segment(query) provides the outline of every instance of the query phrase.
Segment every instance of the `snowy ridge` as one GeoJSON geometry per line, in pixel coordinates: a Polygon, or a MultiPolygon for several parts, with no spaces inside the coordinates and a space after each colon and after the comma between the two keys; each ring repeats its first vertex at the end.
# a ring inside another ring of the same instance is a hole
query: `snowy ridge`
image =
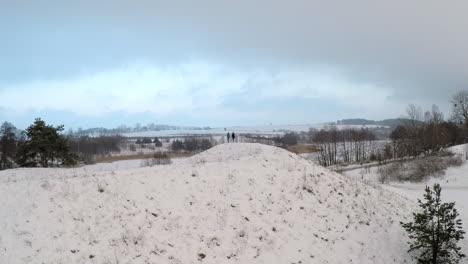
{"type": "Polygon", "coordinates": [[[239,143],[219,145],[203,153],[173,165],[108,172],[78,173],[72,169],[28,169],[12,170],[0,173],[0,178],[40,173],[36,180],[0,181],[1,206],[0,211],[0,258],[2,263],[402,263],[409,262],[404,231],[399,227],[399,221],[407,219],[414,204],[394,193],[349,179],[314,164],[296,155],[281,149],[264,145],[239,143]]]}

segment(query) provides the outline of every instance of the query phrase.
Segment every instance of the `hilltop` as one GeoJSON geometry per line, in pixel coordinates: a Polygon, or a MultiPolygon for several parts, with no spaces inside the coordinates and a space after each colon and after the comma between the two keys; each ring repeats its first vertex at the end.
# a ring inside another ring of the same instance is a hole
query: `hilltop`
{"type": "Polygon", "coordinates": [[[0,258],[7,263],[309,263],[404,263],[411,259],[406,252],[406,237],[398,221],[406,220],[413,208],[413,203],[398,195],[378,187],[367,185],[327,170],[283,149],[263,145],[238,143],[219,145],[194,157],[179,161],[172,165],[104,172],[92,172],[82,168],[72,169],[17,169],[0,172],[0,192],[3,196],[0,211],[0,258]]]}

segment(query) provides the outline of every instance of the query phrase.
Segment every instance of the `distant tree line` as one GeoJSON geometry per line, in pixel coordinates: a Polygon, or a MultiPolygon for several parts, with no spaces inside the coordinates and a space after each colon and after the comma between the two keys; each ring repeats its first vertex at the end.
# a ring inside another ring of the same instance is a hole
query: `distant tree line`
{"type": "MultiPolygon", "coordinates": [[[[380,161],[391,159],[436,154],[449,146],[466,143],[468,139],[468,91],[460,91],[452,96],[451,103],[452,110],[449,118],[445,120],[443,114],[435,104],[430,110],[423,111],[421,107],[411,104],[407,108],[407,117],[398,119],[390,119],[391,123],[395,121],[399,122],[391,132],[389,136],[389,142],[382,147],[375,143],[377,138],[371,129],[338,129],[333,125],[320,130],[311,129],[308,136],[320,146],[319,161],[324,166],[336,165],[340,162],[360,162],[368,160],[375,160],[380,161]]],[[[368,123],[368,120],[360,119],[354,120],[344,120],[340,124],[360,122],[368,123]]]]}
{"type": "Polygon", "coordinates": [[[444,116],[437,106],[433,105],[431,110],[423,112],[420,107],[410,104],[407,109],[407,113],[409,117],[408,121],[396,127],[390,135],[391,143],[391,152],[393,158],[398,158],[410,156],[417,156],[425,153],[425,155],[438,152],[449,146],[457,144],[464,143],[467,133],[465,122],[460,123],[454,122],[454,118],[448,121],[444,120],[444,116]]]}
{"type": "Polygon", "coordinates": [[[387,127],[394,128],[402,123],[406,122],[408,120],[405,118],[387,119],[379,121],[370,120],[366,119],[358,118],[354,118],[356,119],[347,119],[339,120],[335,123],[331,123],[330,125],[348,125],[369,126],[383,126],[387,127]]]}
{"type": "Polygon", "coordinates": [[[96,137],[82,136],[74,138],[69,136],[70,147],[71,151],[78,154],[80,160],[87,164],[94,163],[94,158],[97,156],[104,156],[112,152],[119,152],[121,151],[120,147],[125,139],[121,136],[100,136],[96,137]]]}
{"type": "Polygon", "coordinates": [[[155,147],[162,147],[162,143],[156,136],[153,141],[151,138],[138,138],[135,143],[143,147],[149,144],[154,144],[155,147]]]}
{"type": "MultiPolygon", "coordinates": [[[[0,169],[7,169],[17,167],[30,167],[73,166],[79,161],[89,164],[94,163],[95,156],[104,156],[114,152],[120,152],[125,138],[118,135],[84,136],[74,137],[69,134],[64,136],[64,126],[52,126],[47,124],[42,120],[38,118],[35,122],[24,131],[19,131],[12,123],[4,122],[0,127],[0,169]]],[[[161,147],[162,143],[157,137],[153,139],[147,138],[140,139],[136,142],[142,145],[149,144],[153,144],[157,147],[161,147]]],[[[203,141],[202,147],[206,148],[206,143],[203,141]]],[[[188,149],[193,148],[188,143],[188,149]]]]}

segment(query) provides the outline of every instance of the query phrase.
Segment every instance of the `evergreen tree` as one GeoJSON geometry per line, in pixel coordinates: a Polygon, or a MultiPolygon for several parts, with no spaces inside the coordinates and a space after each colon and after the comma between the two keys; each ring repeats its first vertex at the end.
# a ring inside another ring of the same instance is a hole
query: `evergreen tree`
{"type": "Polygon", "coordinates": [[[68,166],[75,165],[77,161],[77,156],[70,152],[70,147],[67,138],[60,134],[59,132],[64,130],[64,126],[59,126],[55,127],[47,124],[39,118],[34,121],[34,123],[26,129],[26,133],[27,139],[19,145],[17,155],[17,162],[20,167],[34,167],[38,166],[47,167],[55,165],[63,165],[68,166]]]}
{"type": "Polygon", "coordinates": [[[155,136],[154,142],[152,143],[154,143],[156,147],[162,147],[162,142],[156,137],[155,136]]]}
{"type": "Polygon", "coordinates": [[[149,138],[143,138],[142,143],[143,144],[151,144],[152,142],[153,141],[149,138]]]}
{"type": "Polygon", "coordinates": [[[456,203],[442,203],[441,198],[441,188],[439,184],[435,184],[432,191],[427,185],[424,195],[425,201],[418,200],[421,211],[413,214],[415,222],[401,223],[403,227],[409,234],[410,241],[408,243],[410,247],[409,251],[414,253],[419,264],[450,264],[457,263],[466,256],[461,253],[461,248],[456,244],[463,239],[465,233],[462,229],[462,224],[457,211],[454,207],[456,203]]]}
{"type": "Polygon", "coordinates": [[[296,133],[292,132],[288,133],[286,133],[283,138],[283,144],[288,145],[296,145],[298,141],[298,135],[296,133]]]}

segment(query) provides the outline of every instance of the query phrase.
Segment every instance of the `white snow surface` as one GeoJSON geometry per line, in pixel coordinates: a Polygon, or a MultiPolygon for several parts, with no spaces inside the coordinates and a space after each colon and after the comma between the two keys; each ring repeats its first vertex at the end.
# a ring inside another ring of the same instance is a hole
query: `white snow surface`
{"type": "Polygon", "coordinates": [[[465,156],[465,155],[468,151],[468,144],[460,144],[462,145],[458,145],[448,148],[448,150],[455,154],[459,154],[460,155],[465,156]]]}
{"type": "Polygon", "coordinates": [[[0,263],[259,263],[410,263],[412,258],[407,254],[406,235],[398,221],[407,221],[415,204],[399,195],[377,186],[368,185],[330,171],[285,150],[265,145],[240,143],[236,144],[222,144],[191,158],[180,160],[172,165],[116,170],[97,170],[92,168],[66,169],[14,169],[0,172],[0,263]]]}

